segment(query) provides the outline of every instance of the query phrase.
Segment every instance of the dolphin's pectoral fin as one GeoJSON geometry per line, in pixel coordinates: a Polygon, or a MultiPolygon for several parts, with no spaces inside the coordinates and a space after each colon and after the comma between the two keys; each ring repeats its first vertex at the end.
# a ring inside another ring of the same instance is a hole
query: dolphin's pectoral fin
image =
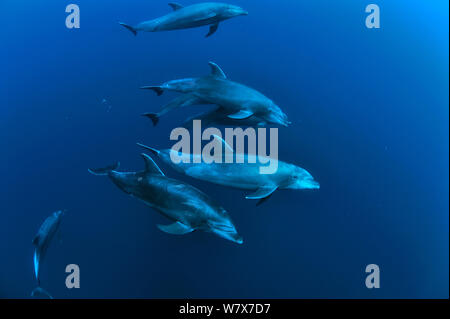
{"type": "Polygon", "coordinates": [[[144,160],[145,164],[145,172],[148,174],[153,174],[165,176],[164,174],[151,157],[146,154],[142,153],[141,155],[144,160]]]}
{"type": "Polygon", "coordinates": [[[152,152],[153,154],[158,156],[160,153],[160,151],[151,147],[148,146],[141,143],[135,143],[139,146],[152,152]]]}
{"type": "Polygon", "coordinates": [[[238,112],[233,114],[228,115],[229,118],[234,119],[240,120],[241,119],[246,119],[252,116],[253,114],[253,112],[245,110],[242,110],[238,112]]]}
{"type": "Polygon", "coordinates": [[[209,31],[207,35],[204,37],[208,37],[215,33],[217,31],[219,24],[220,23],[216,23],[216,24],[211,25],[209,29],[209,31]]]}
{"type": "Polygon", "coordinates": [[[33,238],[32,243],[33,245],[37,245],[39,241],[39,234],[38,234],[33,238]]]}
{"type": "Polygon", "coordinates": [[[225,74],[221,68],[215,63],[210,61],[208,63],[211,68],[211,75],[216,77],[225,79],[227,78],[225,74]]]}
{"type": "Polygon", "coordinates": [[[168,225],[157,225],[158,228],[162,231],[170,234],[177,235],[183,235],[192,232],[194,229],[183,224],[179,222],[175,222],[175,223],[168,225]]]}
{"type": "Polygon", "coordinates": [[[266,186],[258,189],[253,193],[252,194],[246,195],[246,199],[264,199],[270,196],[278,187],[279,186],[266,186]]]}
{"type": "Polygon", "coordinates": [[[174,11],[176,11],[180,9],[184,8],[184,6],[178,3],[168,3],[169,7],[170,5],[174,11]]]}

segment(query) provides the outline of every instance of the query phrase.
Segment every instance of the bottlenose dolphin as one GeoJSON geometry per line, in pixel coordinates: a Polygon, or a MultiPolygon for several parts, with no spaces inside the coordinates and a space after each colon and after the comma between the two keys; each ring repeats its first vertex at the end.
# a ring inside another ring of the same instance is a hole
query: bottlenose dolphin
{"type": "MultiPolygon", "coordinates": [[[[188,161],[175,164],[172,160],[170,154],[175,151],[171,149],[158,150],[142,144],[136,143],[140,146],[156,155],[165,163],[181,173],[197,179],[225,186],[246,190],[254,191],[253,193],[246,195],[245,199],[257,199],[259,205],[268,198],[278,189],[319,189],[320,185],[311,175],[311,174],[301,167],[278,160],[278,168],[274,174],[260,174],[261,162],[267,162],[268,158],[261,159],[263,157],[258,155],[238,154],[233,154],[244,159],[243,163],[227,163],[225,158],[230,155],[226,152],[222,152],[222,159],[221,163],[205,163],[200,160],[198,164],[192,159],[195,157],[200,157],[200,154],[192,154],[178,153],[177,157],[186,157],[190,160],[188,161]]],[[[228,149],[232,152],[231,148],[224,140],[217,136],[213,136],[217,139],[228,149]]]]}
{"type": "Polygon", "coordinates": [[[278,124],[284,126],[288,126],[289,122],[286,115],[282,111],[274,102],[259,92],[242,84],[228,80],[225,74],[217,64],[209,62],[212,72],[211,74],[203,77],[179,79],[166,82],[159,86],[145,86],[140,88],[145,89],[150,89],[154,91],[159,95],[163,94],[164,90],[175,91],[185,94],[177,98],[170,102],[157,113],[147,113],[143,114],[151,119],[154,125],[156,125],[160,116],[175,108],[189,106],[197,104],[214,104],[218,105],[223,116],[236,120],[242,120],[255,116],[268,123],[278,124]]]}
{"type": "Polygon", "coordinates": [[[140,23],[134,27],[121,22],[119,23],[136,35],[138,31],[154,32],[174,30],[191,28],[209,25],[210,26],[209,31],[206,37],[208,37],[216,32],[220,22],[234,17],[248,14],[248,12],[237,6],[221,3],[200,3],[188,6],[185,7],[177,3],[169,3],[173,10],[173,12],[161,17],[140,23]]]}
{"type": "Polygon", "coordinates": [[[211,199],[204,193],[192,186],[177,180],[166,177],[150,157],[145,154],[141,154],[145,162],[145,170],[138,172],[120,172],[116,171],[120,163],[101,169],[89,169],[89,172],[95,175],[107,175],[113,182],[118,187],[126,193],[141,200],[149,206],[175,222],[169,225],[157,225],[160,230],[170,234],[181,235],[189,233],[195,230],[200,230],[214,233],[221,237],[239,244],[243,244],[243,239],[237,232],[227,211],[211,199]]]}
{"type": "Polygon", "coordinates": [[[40,271],[40,265],[45,255],[49,245],[52,239],[58,230],[61,222],[62,217],[64,213],[62,210],[52,213],[49,217],[48,216],[40,227],[37,233],[32,242],[35,247],[34,258],[34,271],[38,286],[40,285],[40,281],[39,277],[40,271]]]}

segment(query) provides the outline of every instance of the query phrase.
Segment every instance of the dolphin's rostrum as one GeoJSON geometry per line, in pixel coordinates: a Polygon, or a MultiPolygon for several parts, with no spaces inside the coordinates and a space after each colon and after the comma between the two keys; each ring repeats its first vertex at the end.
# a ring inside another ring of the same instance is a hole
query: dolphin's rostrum
{"type": "Polygon", "coordinates": [[[185,94],[170,102],[157,113],[147,113],[143,114],[151,119],[154,125],[157,124],[160,117],[171,110],[180,107],[184,107],[199,104],[216,104],[219,108],[216,116],[227,117],[234,120],[246,120],[252,117],[257,118],[258,122],[263,124],[268,123],[286,126],[290,124],[286,115],[274,102],[256,90],[239,83],[229,80],[219,66],[213,62],[209,62],[211,69],[211,74],[202,77],[181,79],[169,81],[157,86],[145,86],[140,88],[145,89],[150,89],[156,92],[159,97],[165,90],[178,92],[185,94]]]}
{"type": "Polygon", "coordinates": [[[145,162],[145,170],[138,172],[117,172],[118,164],[100,169],[89,169],[89,172],[95,175],[107,175],[113,182],[116,186],[126,193],[141,200],[145,203],[173,221],[173,223],[168,225],[158,225],[159,229],[170,234],[181,235],[189,233],[195,230],[200,230],[208,232],[212,232],[221,237],[239,244],[243,243],[242,237],[238,234],[234,225],[227,211],[215,202],[204,193],[192,186],[177,180],[166,177],[150,157],[145,154],[141,154],[145,162]]]}
{"type": "Polygon", "coordinates": [[[200,3],[188,6],[185,7],[177,3],[169,3],[173,10],[173,12],[161,17],[148,21],[142,22],[135,26],[131,26],[127,24],[120,22],[120,24],[129,30],[135,35],[140,31],[153,32],[174,30],[192,28],[209,25],[210,27],[209,31],[206,37],[208,37],[216,32],[220,22],[234,17],[248,14],[248,12],[237,6],[221,3],[200,3]]]}

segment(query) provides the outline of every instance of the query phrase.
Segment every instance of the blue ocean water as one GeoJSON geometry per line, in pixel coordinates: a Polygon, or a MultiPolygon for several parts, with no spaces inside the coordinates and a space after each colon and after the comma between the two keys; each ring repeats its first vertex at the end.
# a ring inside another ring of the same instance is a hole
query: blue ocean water
{"type": "Polygon", "coordinates": [[[65,28],[65,1],[1,0],[0,59],[0,170],[1,178],[0,207],[0,298],[28,298],[35,285],[32,261],[33,248],[31,241],[43,220],[55,210],[68,209],[61,226],[63,243],[54,242],[48,251],[41,275],[42,286],[57,298],[216,298],[449,298],[449,130],[448,1],[376,0],[381,10],[381,29],[366,29],[364,8],[371,2],[359,0],[345,1],[241,0],[231,2],[248,10],[250,15],[223,22],[215,35],[206,39],[207,27],[172,32],[131,34],[116,22],[135,23],[169,13],[166,1],[129,0],[125,1],[77,0],[81,13],[81,29],[65,28]],[[243,192],[183,177],[164,165],[160,167],[168,176],[181,179],[208,193],[229,211],[245,242],[241,246],[206,233],[196,232],[183,236],[171,236],[156,229],[156,223],[168,224],[166,219],[140,202],[125,195],[106,178],[89,175],[87,169],[120,161],[124,170],[137,170],[143,167],[136,141],[160,148],[170,148],[169,132],[189,115],[202,111],[202,106],[170,113],[155,127],[139,114],[157,110],[175,94],[159,97],[138,87],[188,76],[199,76],[209,73],[208,60],[218,63],[230,79],[250,85],[273,99],[289,117],[293,125],[279,130],[279,158],[307,169],[322,184],[319,191],[278,191],[265,203],[257,208],[254,201],[245,200],[243,192]],[[81,266],[81,288],[69,290],[65,285],[65,266],[72,263],[81,266]],[[381,288],[369,290],[365,285],[365,266],[374,263],[381,267],[381,288]]]}

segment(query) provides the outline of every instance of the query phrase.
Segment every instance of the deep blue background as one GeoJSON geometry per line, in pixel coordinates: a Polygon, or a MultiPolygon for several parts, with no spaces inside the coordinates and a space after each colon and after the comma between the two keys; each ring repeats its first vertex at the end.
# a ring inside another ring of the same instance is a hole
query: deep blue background
{"type": "Polygon", "coordinates": [[[367,1],[353,0],[341,1],[235,0],[251,14],[224,22],[214,36],[205,40],[206,28],[163,33],[140,33],[136,38],[116,22],[134,23],[170,12],[165,0],[97,1],[77,0],[81,10],[81,29],[71,31],[65,27],[65,7],[70,1],[39,1],[1,0],[0,57],[0,297],[28,297],[34,286],[31,241],[44,218],[57,209],[69,209],[62,226],[63,243],[51,246],[42,271],[42,285],[58,298],[101,297],[344,297],[449,297],[449,186],[448,1],[375,1],[381,7],[381,30],[367,29],[364,24],[367,1]],[[208,60],[217,62],[230,78],[256,88],[274,100],[287,113],[293,125],[279,130],[280,159],[305,167],[322,184],[319,191],[279,191],[260,207],[243,198],[245,193],[186,178],[161,165],[167,176],[181,178],[207,192],[229,211],[245,241],[242,247],[209,234],[197,232],[181,237],[161,233],[154,225],[168,222],[149,208],[120,192],[108,179],[89,175],[86,168],[107,165],[119,159],[123,169],[142,169],[137,140],[159,148],[170,148],[169,132],[187,116],[202,109],[175,111],[162,118],[156,129],[139,113],[157,110],[175,94],[159,97],[138,87],[181,77],[208,74],[208,60]],[[71,262],[81,265],[81,290],[66,290],[64,267],[71,262]],[[377,263],[381,269],[381,289],[369,290],[364,286],[366,264],[377,263]],[[100,101],[109,100],[111,112],[100,101]]]}

